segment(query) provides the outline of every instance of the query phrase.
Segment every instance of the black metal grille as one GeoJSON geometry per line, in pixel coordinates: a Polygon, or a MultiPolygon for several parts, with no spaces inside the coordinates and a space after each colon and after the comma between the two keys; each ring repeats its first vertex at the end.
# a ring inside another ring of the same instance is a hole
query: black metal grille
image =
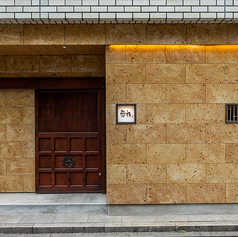
{"type": "Polygon", "coordinates": [[[226,123],[238,123],[238,104],[226,104],[226,123]]]}

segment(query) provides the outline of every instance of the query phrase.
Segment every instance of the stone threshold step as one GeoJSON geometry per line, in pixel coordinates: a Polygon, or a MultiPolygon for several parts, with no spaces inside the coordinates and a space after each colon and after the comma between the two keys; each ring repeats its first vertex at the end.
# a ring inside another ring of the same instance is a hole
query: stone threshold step
{"type": "Polygon", "coordinates": [[[42,224],[0,224],[0,233],[9,234],[34,234],[57,233],[93,233],[126,232],[176,232],[180,233],[189,232],[217,232],[234,231],[238,231],[238,223],[222,223],[206,224],[202,225],[197,222],[195,223],[156,223],[141,224],[125,223],[74,223],[42,224]]]}

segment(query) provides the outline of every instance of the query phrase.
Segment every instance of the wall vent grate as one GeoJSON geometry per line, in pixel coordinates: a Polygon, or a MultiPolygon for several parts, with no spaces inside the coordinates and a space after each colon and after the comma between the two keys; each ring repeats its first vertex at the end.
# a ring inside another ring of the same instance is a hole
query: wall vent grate
{"type": "Polygon", "coordinates": [[[226,123],[238,123],[238,104],[226,104],[226,123]]]}

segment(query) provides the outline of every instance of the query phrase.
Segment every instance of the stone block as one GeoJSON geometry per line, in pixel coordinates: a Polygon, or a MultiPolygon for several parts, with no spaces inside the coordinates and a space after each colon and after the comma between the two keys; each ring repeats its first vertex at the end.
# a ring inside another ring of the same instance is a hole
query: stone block
{"type": "Polygon", "coordinates": [[[34,141],[35,139],[35,126],[31,124],[21,124],[17,125],[15,124],[8,124],[7,126],[6,124],[7,137],[6,141],[34,141]]]}
{"type": "Polygon", "coordinates": [[[0,176],[0,192],[22,192],[24,191],[23,182],[23,176],[0,176]]]}
{"type": "Polygon", "coordinates": [[[227,63],[225,64],[232,63],[238,63],[238,46],[236,45],[227,45],[223,46],[217,45],[219,46],[206,46],[206,63],[227,63]]]}
{"type": "Polygon", "coordinates": [[[107,125],[106,128],[106,140],[108,144],[115,144],[122,143],[126,143],[126,125],[107,125]]]}
{"type": "Polygon", "coordinates": [[[187,163],[225,163],[225,144],[187,144],[186,149],[186,159],[187,163]]]}
{"type": "Polygon", "coordinates": [[[185,123],[185,105],[183,104],[147,104],[147,123],[185,123]]]}
{"type": "MultiPolygon", "coordinates": [[[[209,103],[233,103],[237,101],[238,101],[238,92],[237,94],[238,89],[238,85],[234,84],[211,84],[206,86],[206,102],[209,103]]],[[[225,111],[223,112],[225,113],[225,111]]],[[[223,115],[225,116],[225,114],[223,115]]]]}
{"type": "Polygon", "coordinates": [[[106,26],[106,44],[108,45],[112,44],[119,45],[129,45],[142,44],[146,44],[146,25],[142,24],[109,24],[107,25],[106,26]]]}
{"type": "Polygon", "coordinates": [[[23,112],[22,108],[6,107],[0,107],[0,124],[15,124],[22,123],[23,121],[23,112]]]}
{"type": "Polygon", "coordinates": [[[65,56],[41,56],[40,61],[40,71],[43,72],[72,72],[73,70],[73,57],[69,55],[65,56]]]}
{"type": "Polygon", "coordinates": [[[167,167],[167,182],[170,183],[205,183],[206,179],[206,165],[204,164],[168,164],[167,167]]]}
{"type": "Polygon", "coordinates": [[[110,164],[141,164],[146,163],[146,145],[144,144],[108,144],[107,147],[107,163],[110,164]]]}
{"type": "Polygon", "coordinates": [[[238,125],[234,124],[208,124],[206,127],[206,141],[209,143],[238,143],[238,135],[237,137],[238,131],[238,125]]]}
{"type": "Polygon", "coordinates": [[[109,184],[107,188],[107,203],[110,204],[146,204],[146,185],[144,184],[109,184]]]}
{"type": "Polygon", "coordinates": [[[0,159],[0,176],[5,175],[6,175],[7,171],[6,173],[6,159],[0,159]]]}
{"type": "Polygon", "coordinates": [[[6,102],[6,90],[2,89],[0,89],[0,106],[5,106],[6,102]]]}
{"type": "Polygon", "coordinates": [[[225,203],[226,201],[226,189],[225,184],[187,184],[186,189],[187,187],[187,202],[190,203],[225,203]]]}
{"type": "Polygon", "coordinates": [[[121,64],[126,63],[126,46],[124,45],[109,45],[111,46],[106,46],[106,64],[117,63],[117,64],[121,64]]]}
{"type": "Polygon", "coordinates": [[[48,24],[44,25],[45,24],[41,25],[24,25],[24,45],[55,45],[60,44],[58,45],[63,45],[65,44],[64,39],[64,25],[52,25],[48,24]]]}
{"type": "Polygon", "coordinates": [[[206,173],[207,171],[207,183],[237,183],[238,181],[238,175],[237,171],[238,165],[237,163],[225,163],[223,164],[207,164],[206,173]]]}
{"type": "MultiPolygon", "coordinates": [[[[103,55],[76,55],[74,59],[74,71],[77,72],[103,72],[103,73],[105,77],[105,56],[103,55]]],[[[71,69],[72,71],[72,68],[71,69]]]]}
{"type": "Polygon", "coordinates": [[[24,175],[23,182],[24,180],[24,192],[35,192],[35,176],[33,175],[24,175]]]}
{"type": "Polygon", "coordinates": [[[217,24],[213,25],[205,24],[204,25],[200,24],[192,24],[187,26],[187,44],[191,44],[195,45],[200,44],[223,44],[221,45],[227,44],[227,26],[222,24],[217,24]]]}
{"type": "Polygon", "coordinates": [[[109,103],[115,103],[113,104],[120,103],[125,103],[126,101],[126,95],[125,97],[126,89],[125,84],[106,84],[106,102],[109,103]]]}
{"type": "Polygon", "coordinates": [[[127,142],[136,144],[139,143],[166,143],[166,125],[162,124],[139,124],[135,125],[127,125],[127,142]]]}
{"type": "Polygon", "coordinates": [[[128,165],[127,166],[127,183],[143,184],[162,183],[166,183],[166,164],[130,164],[128,165]]]}
{"type": "Polygon", "coordinates": [[[199,46],[191,45],[193,46],[187,45],[186,46],[180,45],[166,45],[166,63],[204,63],[206,62],[205,57],[205,46],[199,46]]]}
{"type": "Polygon", "coordinates": [[[24,158],[35,158],[35,141],[31,142],[23,142],[23,148],[24,158]]]}
{"type": "Polygon", "coordinates": [[[228,40],[228,44],[237,44],[238,42],[238,33],[237,28],[238,30],[238,25],[236,24],[230,24],[227,26],[228,40]]]}
{"type": "Polygon", "coordinates": [[[167,85],[166,102],[169,103],[204,103],[206,98],[205,97],[206,89],[204,84],[169,84],[167,85]]]}
{"type": "Polygon", "coordinates": [[[35,163],[34,159],[22,159],[14,158],[10,158],[8,159],[7,160],[7,175],[20,175],[35,174],[35,163]]]}
{"type": "Polygon", "coordinates": [[[165,101],[165,85],[161,84],[128,84],[127,87],[127,102],[130,103],[164,103],[165,101]]]}
{"type": "Polygon", "coordinates": [[[183,64],[147,64],[146,67],[146,82],[149,83],[174,83],[185,83],[185,65],[183,64]]]}
{"type": "Polygon", "coordinates": [[[35,108],[33,107],[23,107],[23,123],[25,123],[34,124],[35,122],[35,108]]]}
{"type": "Polygon", "coordinates": [[[227,183],[226,186],[226,202],[229,203],[237,203],[238,201],[238,197],[237,192],[238,194],[238,184],[234,183],[227,183]]]}
{"type": "MultiPolygon", "coordinates": [[[[186,44],[186,25],[180,25],[176,24],[176,25],[171,24],[167,24],[163,25],[164,24],[151,24],[147,25],[147,44],[186,44]]],[[[156,5],[158,4],[157,2],[156,5]]]]}
{"type": "Polygon", "coordinates": [[[205,143],[205,125],[201,124],[168,124],[167,127],[167,142],[170,143],[205,143]]]}
{"type": "Polygon", "coordinates": [[[224,65],[222,64],[189,64],[187,65],[186,66],[186,82],[189,83],[224,83],[224,65]]]}
{"type": "Polygon", "coordinates": [[[185,144],[148,144],[147,147],[147,163],[153,163],[151,164],[158,163],[185,163],[185,144]]]}
{"type": "Polygon", "coordinates": [[[145,65],[141,64],[107,64],[106,68],[106,72],[107,78],[106,76],[107,83],[145,83],[145,65]]]}
{"type": "Polygon", "coordinates": [[[234,143],[230,143],[232,144],[225,144],[225,157],[226,163],[238,163],[238,144],[234,143]]]}
{"type": "Polygon", "coordinates": [[[6,25],[4,24],[0,26],[0,33],[1,31],[0,40],[0,44],[3,45],[22,45],[23,43],[23,25],[6,25]]]}
{"type": "Polygon", "coordinates": [[[225,67],[225,82],[228,83],[238,83],[238,64],[226,64],[225,67]]]}
{"type": "Polygon", "coordinates": [[[186,201],[186,195],[185,188],[185,184],[151,184],[147,185],[147,204],[158,204],[181,203],[185,203],[186,201]]]}
{"type": "Polygon", "coordinates": [[[6,72],[30,72],[39,73],[39,57],[37,56],[7,56],[6,59],[6,72]]]}
{"type": "Polygon", "coordinates": [[[137,104],[136,107],[137,114],[136,121],[137,124],[141,124],[139,123],[143,124],[147,122],[147,105],[145,104],[137,104]]]}
{"type": "Polygon", "coordinates": [[[165,46],[163,45],[127,45],[126,48],[126,63],[165,63],[165,46]]]}
{"type": "Polygon", "coordinates": [[[5,73],[6,67],[6,57],[4,56],[0,56],[0,72],[5,73]]]}
{"type": "Polygon", "coordinates": [[[187,104],[186,107],[186,122],[189,123],[223,123],[223,125],[225,121],[225,117],[224,115],[225,111],[225,107],[224,104],[187,104]]]}
{"type": "Polygon", "coordinates": [[[12,89],[10,90],[6,90],[6,106],[16,107],[33,106],[34,106],[34,90],[32,89],[27,90],[23,89],[15,90],[16,89],[12,89]]]}
{"type": "Polygon", "coordinates": [[[126,165],[116,164],[108,164],[107,167],[107,184],[125,184],[126,182],[126,169],[127,171],[126,165]]]}
{"type": "Polygon", "coordinates": [[[106,104],[106,124],[116,124],[116,105],[114,104],[106,104]]]}
{"type": "Polygon", "coordinates": [[[0,158],[22,158],[24,157],[23,150],[23,143],[21,142],[16,141],[12,142],[0,142],[0,158]]]}
{"type": "Polygon", "coordinates": [[[6,141],[7,135],[6,137],[7,131],[6,125],[0,125],[0,141],[6,141]]]}
{"type": "Polygon", "coordinates": [[[65,44],[76,45],[105,45],[105,26],[103,23],[102,25],[98,24],[86,24],[84,25],[65,25],[65,44]]]}

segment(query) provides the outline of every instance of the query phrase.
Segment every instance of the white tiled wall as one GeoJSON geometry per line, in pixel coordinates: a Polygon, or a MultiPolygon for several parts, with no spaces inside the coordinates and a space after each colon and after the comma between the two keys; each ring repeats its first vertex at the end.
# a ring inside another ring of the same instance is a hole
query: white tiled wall
{"type": "Polygon", "coordinates": [[[10,23],[14,24],[21,23],[91,23],[93,22],[98,23],[238,23],[237,15],[238,9],[238,0],[0,0],[0,24],[10,23]]]}

